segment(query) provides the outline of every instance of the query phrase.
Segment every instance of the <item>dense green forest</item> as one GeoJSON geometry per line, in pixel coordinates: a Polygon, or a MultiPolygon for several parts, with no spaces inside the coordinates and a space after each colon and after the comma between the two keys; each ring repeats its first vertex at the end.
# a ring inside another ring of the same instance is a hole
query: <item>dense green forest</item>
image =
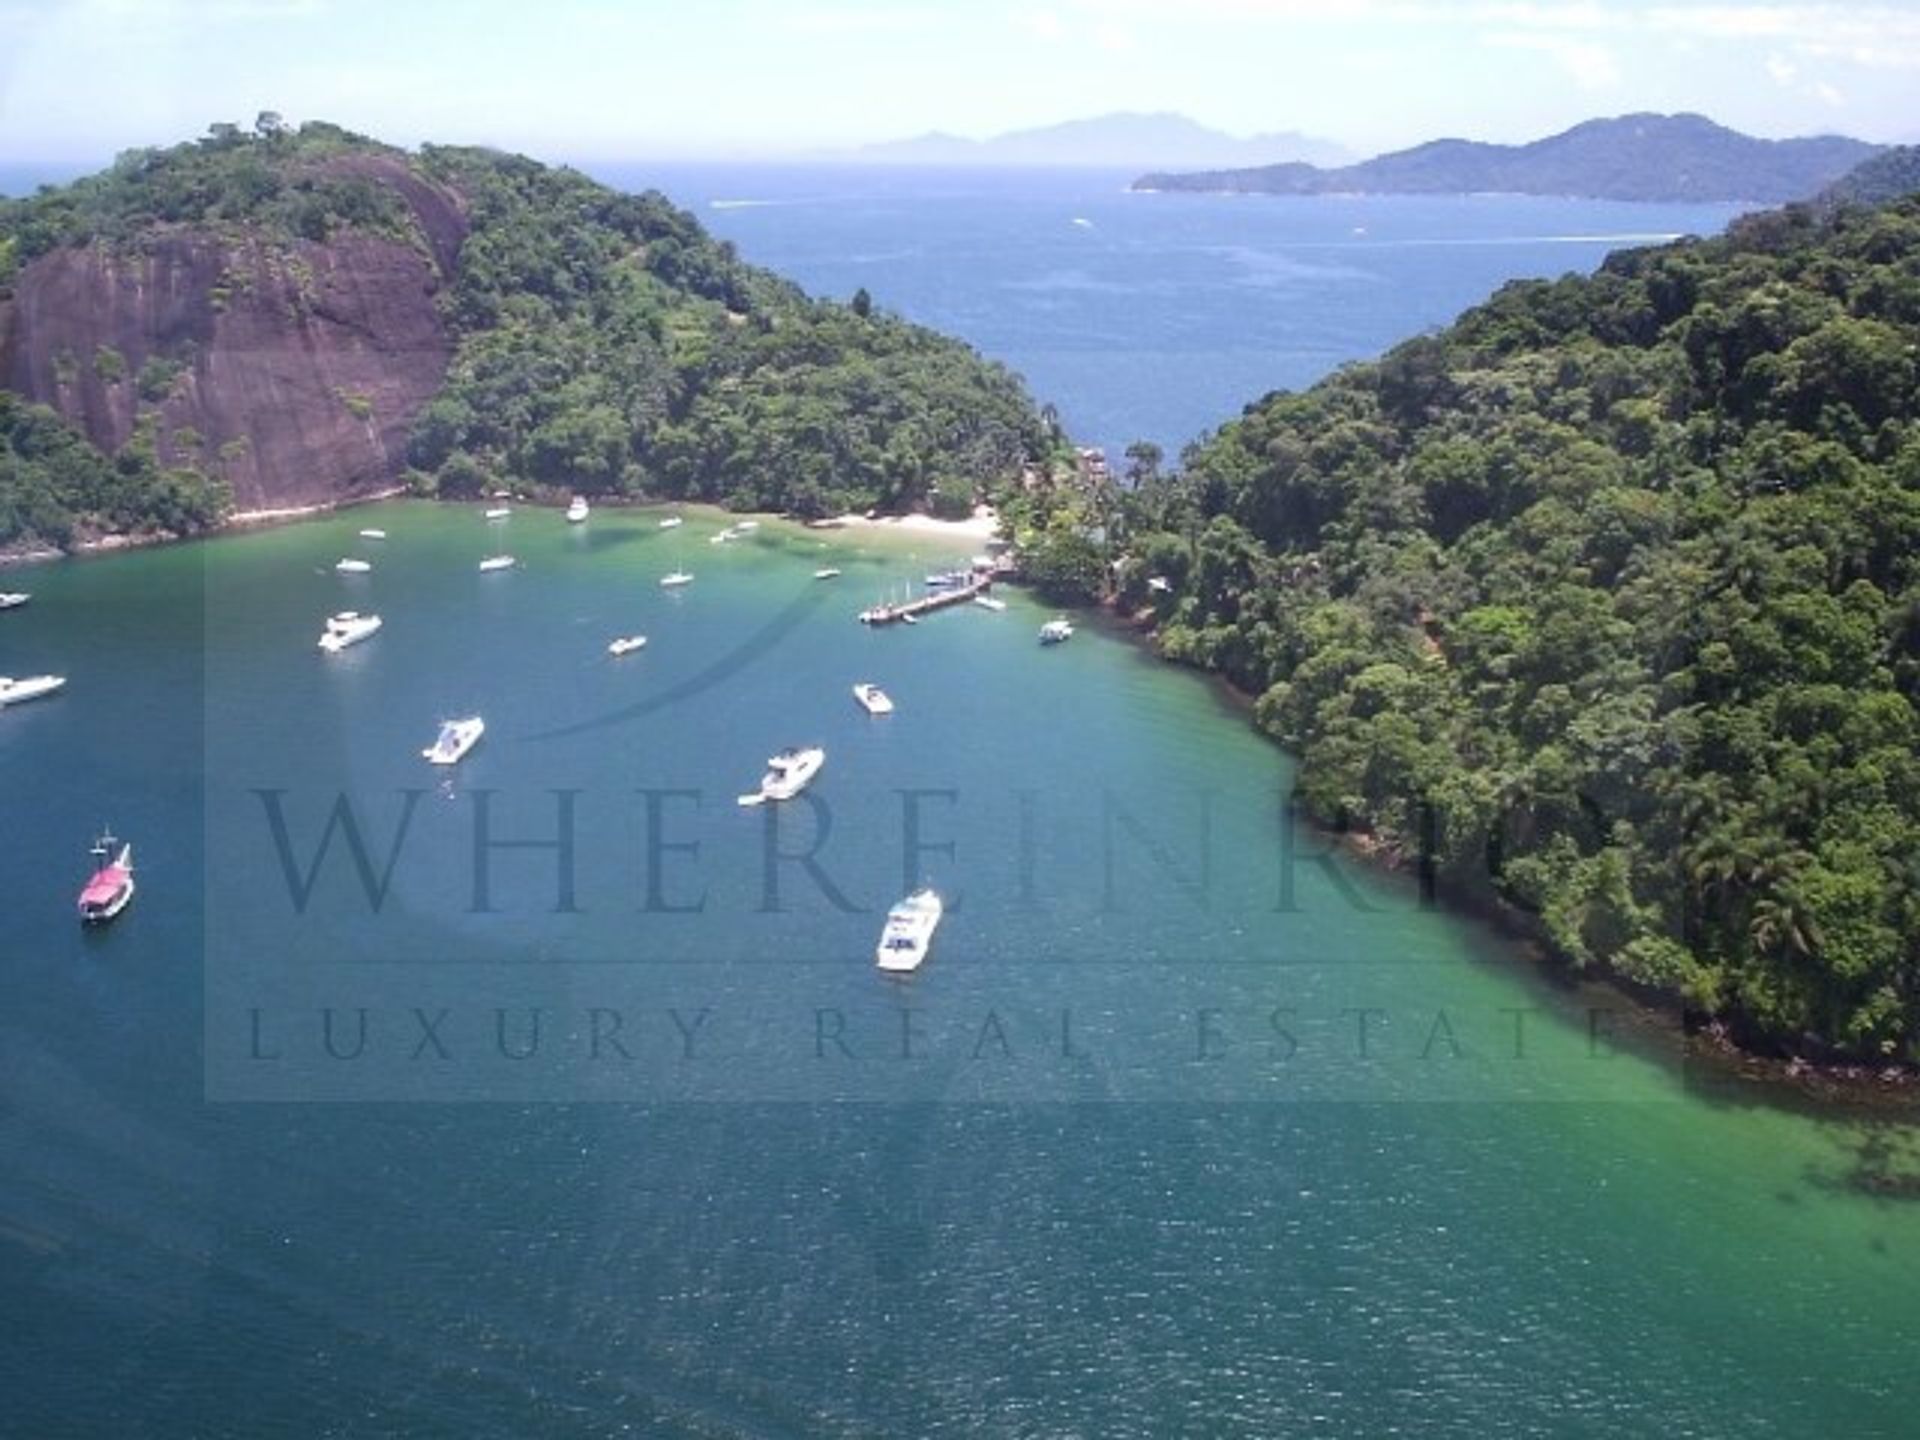
{"type": "Polygon", "coordinates": [[[882,313],[862,294],[846,305],[809,299],[790,284],[747,264],[658,194],[620,195],[577,174],[486,151],[428,148],[420,167],[470,198],[472,225],[450,302],[461,342],[443,395],[420,417],[410,459],[441,491],[467,493],[494,480],[524,480],[596,492],[653,493],[812,516],[877,506],[891,511],[924,504],[964,513],[976,492],[1008,480],[1051,440],[1016,378],[959,343],[882,313]]]}
{"type": "MultiPolygon", "coordinates": [[[[408,449],[408,477],[421,493],[464,496],[499,487],[701,499],[812,516],[852,509],[966,511],[978,494],[1011,480],[1024,461],[1060,443],[1012,374],[958,342],[890,316],[862,292],[844,304],[816,299],[739,257],[657,193],[622,195],[573,172],[490,150],[427,147],[414,157],[320,122],[290,129],[269,113],[250,129],[217,124],[197,143],[128,152],[103,173],[0,206],[0,297],[33,259],[59,246],[95,243],[135,252],[162,227],[184,227],[296,249],[352,230],[415,246],[432,261],[436,250],[398,188],[357,161],[376,158],[457,193],[470,229],[437,299],[456,347],[443,389],[418,418],[408,449]]],[[[0,477],[0,540],[62,537],[79,525],[151,528],[203,523],[218,514],[218,486],[184,471],[156,480],[132,460],[98,458],[88,480],[16,444],[0,477]],[[173,503],[195,481],[211,509],[173,503]]]]}
{"type": "Polygon", "coordinates": [[[1222,672],[1257,699],[1256,723],[1299,753],[1305,803],[1435,867],[1444,893],[1496,893],[1534,912],[1553,948],[1573,965],[1603,965],[1777,1044],[1873,1057],[1915,1058],[1920,952],[1920,199],[1879,210],[1797,208],[1743,219],[1722,239],[1616,254],[1594,276],[1510,285],[1455,324],[1300,392],[1270,395],[1163,471],[1150,445],[1129,452],[1135,488],[1052,491],[1019,508],[1039,575],[1061,591],[1098,589],[1106,562],[1120,556],[1119,600],[1153,615],[1165,655],[1222,672]]]}

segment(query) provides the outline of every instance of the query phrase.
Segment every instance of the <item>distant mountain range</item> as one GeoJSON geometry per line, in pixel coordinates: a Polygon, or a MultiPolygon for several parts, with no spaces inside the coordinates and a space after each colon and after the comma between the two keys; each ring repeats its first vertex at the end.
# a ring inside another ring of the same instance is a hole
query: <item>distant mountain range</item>
{"type": "Polygon", "coordinates": [[[1299,162],[1193,173],[1151,173],[1134,182],[1135,190],[1292,194],[1347,193],[1517,193],[1668,202],[1748,201],[1771,203],[1808,198],[1877,152],[1880,147],[1840,135],[1773,141],[1743,135],[1695,114],[1666,115],[1644,113],[1588,121],[1559,134],[1519,146],[1444,139],[1332,169],[1299,162]]]}
{"type": "Polygon", "coordinates": [[[1011,132],[980,140],[939,133],[865,146],[844,155],[865,162],[909,165],[1107,167],[1136,171],[1145,168],[1271,165],[1283,161],[1335,166],[1352,159],[1352,153],[1334,142],[1293,132],[1278,132],[1243,138],[1217,131],[1180,114],[1121,112],[1011,132]]]}

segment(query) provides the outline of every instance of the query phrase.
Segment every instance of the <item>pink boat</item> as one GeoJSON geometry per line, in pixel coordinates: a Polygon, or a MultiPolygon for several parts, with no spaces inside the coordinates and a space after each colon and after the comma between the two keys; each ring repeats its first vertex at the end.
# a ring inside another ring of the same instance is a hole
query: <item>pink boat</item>
{"type": "Polygon", "coordinates": [[[91,850],[97,867],[78,898],[78,912],[83,923],[92,924],[110,921],[122,912],[133,898],[135,887],[130,843],[124,845],[109,833],[103,833],[91,850]]]}

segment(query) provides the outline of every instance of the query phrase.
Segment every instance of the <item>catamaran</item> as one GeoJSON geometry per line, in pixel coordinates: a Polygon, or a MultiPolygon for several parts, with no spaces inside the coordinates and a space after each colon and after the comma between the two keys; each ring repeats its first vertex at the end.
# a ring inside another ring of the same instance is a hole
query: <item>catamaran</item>
{"type": "Polygon", "coordinates": [[[1070,622],[1063,618],[1057,618],[1044,624],[1039,631],[1039,640],[1042,645],[1052,645],[1062,643],[1071,638],[1075,632],[1070,622]]]}
{"type": "Polygon", "coordinates": [[[336,562],[336,572],[355,574],[370,572],[373,567],[370,562],[355,558],[342,558],[336,562]]]}
{"type": "Polygon", "coordinates": [[[792,799],[808,786],[824,764],[825,752],[820,746],[789,748],[769,758],[767,772],[762,778],[758,791],[737,797],[740,806],[754,806],[768,802],[792,799]]]}
{"type": "Polygon", "coordinates": [[[25,605],[31,598],[30,593],[20,592],[6,592],[0,594],[0,610],[15,608],[25,605]]]}
{"type": "Polygon", "coordinates": [[[42,675],[22,679],[0,676],[0,707],[21,703],[53,693],[63,687],[66,681],[64,676],[42,675]]]}
{"type": "Polygon", "coordinates": [[[380,616],[349,611],[338,613],[327,620],[317,646],[324,652],[336,653],[369,637],[380,629],[383,623],[380,616]]]}
{"type": "Polygon", "coordinates": [[[483,572],[499,571],[515,567],[516,559],[510,555],[498,555],[482,560],[478,568],[483,572]]]}
{"type": "Polygon", "coordinates": [[[644,648],[647,643],[647,636],[636,634],[617,638],[608,645],[608,653],[616,658],[644,648]]]}
{"type": "Polygon", "coordinates": [[[891,908],[876,951],[876,963],[881,970],[892,972],[909,972],[918,968],[927,956],[936,930],[943,916],[943,902],[936,891],[923,887],[891,908]]]}
{"type": "Polygon", "coordinates": [[[676,570],[661,578],[659,584],[666,588],[676,588],[691,584],[695,577],[690,573],[676,570]]]}
{"type": "Polygon", "coordinates": [[[857,701],[869,714],[876,715],[892,713],[895,707],[893,701],[878,685],[866,682],[853,685],[852,691],[857,701]]]}
{"type": "Polygon", "coordinates": [[[433,744],[421,752],[424,758],[437,765],[449,766],[457,763],[468,753],[484,734],[485,724],[481,717],[476,716],[463,719],[444,721],[433,744]]]}
{"type": "Polygon", "coordinates": [[[570,523],[580,523],[588,519],[590,511],[589,502],[582,496],[574,495],[565,514],[565,519],[570,523]]]}
{"type": "Polygon", "coordinates": [[[102,833],[89,852],[95,860],[95,869],[78,898],[77,907],[81,922],[91,924],[109,922],[123,911],[133,898],[135,887],[130,843],[122,843],[108,831],[102,833]]]}

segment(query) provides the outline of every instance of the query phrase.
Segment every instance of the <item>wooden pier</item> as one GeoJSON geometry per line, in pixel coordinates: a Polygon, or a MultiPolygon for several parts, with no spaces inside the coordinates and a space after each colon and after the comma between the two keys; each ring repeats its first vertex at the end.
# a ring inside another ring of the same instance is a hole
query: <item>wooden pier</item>
{"type": "Polygon", "coordinates": [[[917,599],[896,604],[880,604],[860,612],[857,618],[864,624],[879,625],[914,621],[921,615],[959,604],[967,603],[991,590],[994,578],[993,572],[978,572],[967,584],[936,590],[917,599]]]}

